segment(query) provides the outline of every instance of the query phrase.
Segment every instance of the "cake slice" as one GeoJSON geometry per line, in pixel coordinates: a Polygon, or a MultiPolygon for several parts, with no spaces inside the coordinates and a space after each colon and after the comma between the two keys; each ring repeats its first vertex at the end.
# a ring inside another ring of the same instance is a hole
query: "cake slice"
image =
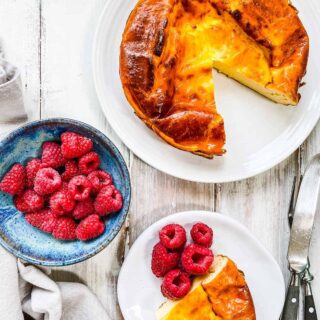
{"type": "Polygon", "coordinates": [[[169,300],[162,305],[158,310],[156,314],[158,320],[219,320],[219,318],[213,313],[211,305],[207,295],[204,290],[201,284],[204,278],[198,277],[194,282],[192,288],[188,294],[182,299],[178,301],[173,301],[169,300]]]}
{"type": "Polygon", "coordinates": [[[223,256],[217,256],[213,266],[214,270],[214,273],[212,273],[202,282],[202,286],[206,293],[211,303],[212,309],[216,315],[225,320],[233,319],[240,320],[256,320],[254,304],[247,284],[243,272],[240,271],[232,260],[223,256]]]}
{"type": "Polygon", "coordinates": [[[243,273],[238,270],[234,262],[225,256],[217,255],[209,274],[205,276],[195,278],[192,289],[183,299],[176,301],[168,301],[161,305],[156,314],[158,320],[256,320],[254,304],[249,289],[246,283],[243,273]]]}

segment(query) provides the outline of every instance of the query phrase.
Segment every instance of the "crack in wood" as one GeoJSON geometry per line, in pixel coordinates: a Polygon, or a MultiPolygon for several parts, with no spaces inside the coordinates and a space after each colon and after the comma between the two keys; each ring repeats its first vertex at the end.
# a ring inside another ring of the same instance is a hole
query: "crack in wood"
{"type": "Polygon", "coordinates": [[[42,51],[43,25],[42,6],[42,0],[39,0],[39,43],[38,47],[39,61],[39,118],[42,119],[42,109],[43,105],[42,101],[43,99],[42,80],[42,51]]]}
{"type": "MultiPolygon", "coordinates": [[[[129,207],[129,212],[125,222],[124,237],[125,237],[124,241],[123,254],[122,258],[121,263],[122,264],[129,251],[131,246],[130,239],[131,226],[130,225],[130,217],[131,211],[129,207]]],[[[128,154],[128,168],[131,176],[132,170],[132,166],[134,158],[134,156],[132,153],[132,151],[129,151],[128,154]]]]}

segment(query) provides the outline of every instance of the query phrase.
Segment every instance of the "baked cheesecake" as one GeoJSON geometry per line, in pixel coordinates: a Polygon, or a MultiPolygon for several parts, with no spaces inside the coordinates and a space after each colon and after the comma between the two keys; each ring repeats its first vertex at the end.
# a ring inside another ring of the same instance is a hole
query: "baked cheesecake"
{"type": "Polygon", "coordinates": [[[270,99],[281,104],[296,105],[299,100],[298,90],[306,68],[309,47],[308,36],[293,6],[282,0],[139,0],[129,17],[123,34],[120,51],[120,75],[125,95],[138,116],[156,133],[169,144],[177,148],[210,158],[224,153],[225,135],[223,117],[218,113],[215,102],[212,69],[214,68],[270,99]]]}
{"type": "Polygon", "coordinates": [[[232,260],[224,256],[219,255],[215,257],[211,272],[207,276],[197,277],[194,281],[192,289],[185,297],[177,301],[168,301],[161,305],[156,314],[158,320],[256,320],[254,304],[247,284],[245,280],[244,274],[240,271],[232,260]]]}
{"type": "Polygon", "coordinates": [[[201,285],[201,281],[205,279],[198,278],[194,282],[192,287],[189,293],[182,299],[178,301],[168,301],[163,304],[158,310],[156,315],[158,320],[219,320],[219,318],[213,313],[210,301],[202,286],[201,285]]]}

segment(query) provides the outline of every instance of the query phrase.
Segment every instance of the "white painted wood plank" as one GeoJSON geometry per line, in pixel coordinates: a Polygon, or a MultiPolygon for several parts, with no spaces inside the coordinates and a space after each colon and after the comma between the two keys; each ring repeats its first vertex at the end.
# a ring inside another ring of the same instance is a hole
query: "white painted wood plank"
{"type": "Polygon", "coordinates": [[[136,157],[135,156],[131,166],[132,188],[132,197],[130,223],[130,245],[134,242],[137,237],[149,226],[153,223],[162,218],[176,212],[192,210],[214,210],[214,186],[211,184],[205,184],[189,182],[172,177],[154,169],[136,157]]]}
{"type": "Polygon", "coordinates": [[[280,265],[287,280],[288,277],[286,255],[288,246],[289,230],[287,216],[293,178],[298,173],[297,158],[297,153],[270,171],[253,178],[235,183],[223,184],[218,189],[216,201],[216,210],[224,214],[231,216],[248,227],[251,231],[276,259],[280,265]]]}
{"type": "MultiPolygon", "coordinates": [[[[20,0],[16,1],[8,0],[2,0],[0,6],[0,37],[1,45],[5,53],[5,58],[15,65],[20,68],[23,86],[26,109],[30,120],[39,119],[40,103],[39,105],[40,97],[39,64],[39,45],[40,35],[39,31],[40,27],[39,10],[40,4],[40,0],[20,0]]],[[[15,125],[2,125],[0,127],[0,134],[8,132],[17,126],[15,125]]],[[[1,109],[0,116],[1,118],[1,109]]]]}

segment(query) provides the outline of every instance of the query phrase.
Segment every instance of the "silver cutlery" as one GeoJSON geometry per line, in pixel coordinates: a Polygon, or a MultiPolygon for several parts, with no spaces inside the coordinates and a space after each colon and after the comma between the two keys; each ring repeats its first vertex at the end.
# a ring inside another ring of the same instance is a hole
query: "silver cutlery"
{"type": "Polygon", "coordinates": [[[290,281],[282,314],[280,320],[293,320],[297,319],[299,306],[299,301],[301,282],[305,284],[305,320],[316,320],[317,318],[313,300],[311,286],[312,276],[309,270],[309,261],[308,256],[310,243],[314,222],[315,215],[320,206],[319,196],[320,194],[320,155],[316,155],[310,162],[307,167],[301,182],[296,201],[294,195],[297,193],[292,192],[293,197],[288,216],[289,220],[289,224],[292,224],[288,252],[288,259],[291,276],[290,281]]]}
{"type": "MultiPolygon", "coordinates": [[[[317,320],[317,315],[313,296],[312,291],[311,283],[314,278],[310,271],[310,263],[308,258],[308,263],[305,272],[303,276],[302,281],[304,285],[304,319],[309,320],[317,320]]],[[[293,218],[296,201],[297,195],[299,191],[302,178],[302,176],[300,176],[297,182],[296,176],[294,179],[291,193],[290,202],[288,213],[288,223],[291,230],[293,218]]]]}

